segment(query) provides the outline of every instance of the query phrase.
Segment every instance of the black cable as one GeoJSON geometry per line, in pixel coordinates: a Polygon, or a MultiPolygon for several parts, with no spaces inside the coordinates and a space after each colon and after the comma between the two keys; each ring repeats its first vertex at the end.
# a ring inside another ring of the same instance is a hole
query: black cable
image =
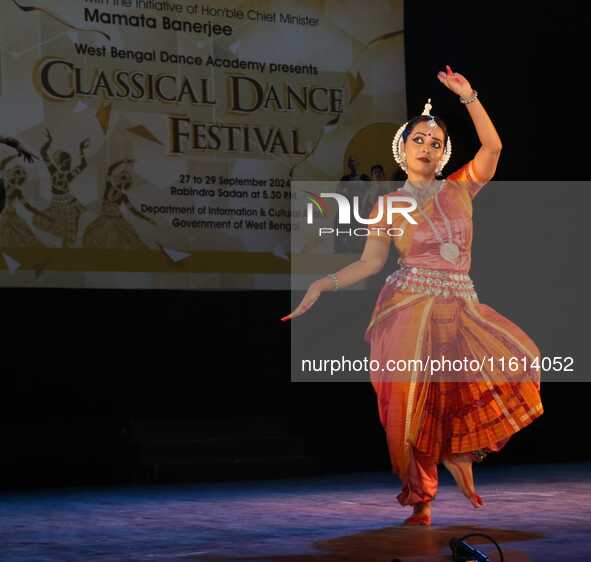
{"type": "Polygon", "coordinates": [[[493,543],[497,549],[500,555],[500,562],[504,562],[504,556],[502,551],[499,545],[493,538],[488,535],[481,533],[472,533],[457,539],[452,538],[450,541],[450,549],[451,547],[454,562],[463,562],[463,560],[457,558],[455,543],[466,539],[472,537],[483,537],[493,543]]]}

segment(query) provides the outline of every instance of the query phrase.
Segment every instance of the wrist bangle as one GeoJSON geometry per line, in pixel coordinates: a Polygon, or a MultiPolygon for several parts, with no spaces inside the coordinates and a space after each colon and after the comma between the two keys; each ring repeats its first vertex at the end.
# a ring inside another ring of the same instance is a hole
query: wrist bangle
{"type": "Polygon", "coordinates": [[[478,92],[474,89],[472,93],[469,97],[465,98],[460,97],[460,102],[464,104],[468,104],[474,102],[478,97],[478,92]]]}
{"type": "Polygon", "coordinates": [[[328,275],[332,280],[334,285],[334,289],[332,290],[336,291],[340,288],[336,274],[332,273],[328,274],[328,275]]]}

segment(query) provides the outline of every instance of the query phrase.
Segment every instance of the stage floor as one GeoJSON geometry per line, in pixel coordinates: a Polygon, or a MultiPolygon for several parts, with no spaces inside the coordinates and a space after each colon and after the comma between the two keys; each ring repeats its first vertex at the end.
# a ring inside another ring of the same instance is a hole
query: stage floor
{"type": "Polygon", "coordinates": [[[481,531],[500,541],[507,562],[591,562],[591,464],[558,464],[497,468],[475,466],[478,489],[488,506],[478,510],[471,507],[442,468],[442,483],[433,509],[434,523],[431,528],[407,528],[399,525],[409,512],[394,501],[399,484],[391,474],[367,473],[303,479],[176,486],[76,489],[0,495],[0,561],[110,562],[235,561],[239,560],[296,562],[377,561],[428,562],[450,560],[448,544],[450,537],[481,531]]]}

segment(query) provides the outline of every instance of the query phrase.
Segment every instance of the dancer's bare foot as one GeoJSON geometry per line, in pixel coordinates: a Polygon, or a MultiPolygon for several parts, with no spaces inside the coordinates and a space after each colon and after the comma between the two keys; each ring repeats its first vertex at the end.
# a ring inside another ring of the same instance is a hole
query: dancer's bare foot
{"type": "Polygon", "coordinates": [[[485,505],[481,497],[476,493],[472,469],[472,456],[468,453],[464,453],[447,456],[443,458],[443,464],[452,475],[458,486],[462,492],[469,500],[475,508],[479,508],[485,505]]]}
{"type": "Polygon", "coordinates": [[[422,502],[413,505],[413,515],[408,518],[404,521],[404,525],[417,526],[427,526],[431,525],[431,507],[430,503],[422,502]]]}

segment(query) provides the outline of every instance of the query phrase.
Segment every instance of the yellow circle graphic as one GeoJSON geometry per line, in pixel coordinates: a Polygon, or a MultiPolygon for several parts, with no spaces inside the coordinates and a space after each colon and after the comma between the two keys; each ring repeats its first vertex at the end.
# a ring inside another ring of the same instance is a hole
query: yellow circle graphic
{"type": "Polygon", "coordinates": [[[381,165],[384,171],[384,180],[391,180],[393,176],[400,168],[393,159],[392,148],[392,140],[401,124],[387,123],[374,123],[363,128],[352,138],[345,152],[343,163],[343,176],[350,174],[349,158],[353,158],[356,164],[356,170],[359,175],[364,174],[371,177],[371,168],[376,165],[381,165]]]}

